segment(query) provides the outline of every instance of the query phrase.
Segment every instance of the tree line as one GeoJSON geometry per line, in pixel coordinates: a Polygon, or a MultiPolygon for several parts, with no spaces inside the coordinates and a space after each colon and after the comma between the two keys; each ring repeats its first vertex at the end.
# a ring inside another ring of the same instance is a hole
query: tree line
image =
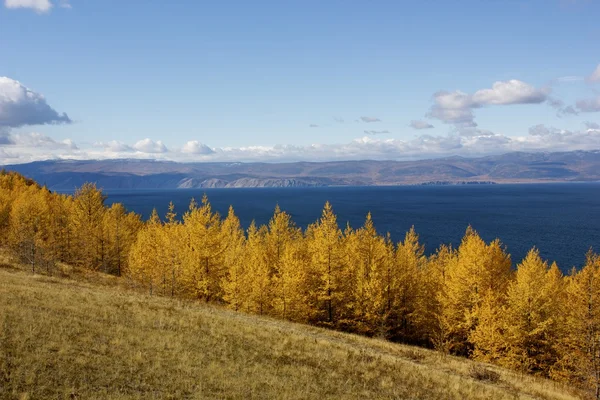
{"type": "Polygon", "coordinates": [[[535,247],[513,270],[511,257],[499,239],[486,242],[469,226],[458,248],[442,245],[428,257],[416,231],[410,228],[401,242],[394,243],[389,235],[382,236],[377,231],[369,213],[360,228],[340,227],[331,205],[326,203],[319,219],[304,230],[296,226],[289,214],[276,207],[269,224],[258,226],[254,223],[245,231],[231,206],[224,218],[213,210],[206,196],[198,203],[193,200],[179,219],[172,203],[163,219],[154,210],[148,221],[143,222],[138,214],[127,212],[121,204],[105,205],[105,196],[92,184],[86,184],[71,195],[56,194],[15,173],[0,172],[0,243],[34,272],[39,268],[51,271],[55,263],[62,262],[126,277],[151,293],[221,303],[234,310],[270,316],[427,347],[578,385],[600,398],[600,257],[590,250],[584,265],[564,276],[556,264],[543,260],[535,247]]]}

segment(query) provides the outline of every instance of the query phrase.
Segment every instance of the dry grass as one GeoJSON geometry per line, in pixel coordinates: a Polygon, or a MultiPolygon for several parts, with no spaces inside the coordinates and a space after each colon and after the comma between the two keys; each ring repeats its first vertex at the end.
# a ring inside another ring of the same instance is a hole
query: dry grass
{"type": "Polygon", "coordinates": [[[483,366],[464,359],[441,355],[432,351],[270,319],[236,313],[212,306],[148,296],[108,284],[112,278],[99,278],[102,284],[91,282],[89,278],[77,280],[33,275],[13,269],[0,268],[0,398],[13,399],[148,399],[219,398],[328,399],[332,398],[471,399],[518,399],[522,398],[569,399],[577,397],[554,382],[524,376],[492,366],[483,366]],[[479,379],[472,371],[484,371],[495,379],[479,379]]]}

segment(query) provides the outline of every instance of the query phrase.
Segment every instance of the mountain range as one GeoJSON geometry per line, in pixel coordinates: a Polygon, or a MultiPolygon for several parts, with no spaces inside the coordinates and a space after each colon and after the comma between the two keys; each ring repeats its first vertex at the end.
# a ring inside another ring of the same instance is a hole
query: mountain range
{"type": "Polygon", "coordinates": [[[521,183],[550,182],[600,181],[600,151],[575,151],[571,152],[536,153],[514,152],[501,155],[472,158],[456,157],[410,161],[343,161],[321,162],[265,163],[180,163],[168,161],[128,159],[108,160],[54,160],[2,166],[7,170],[14,170],[55,190],[71,190],[87,182],[96,182],[99,187],[106,189],[150,189],[268,187],[353,186],[440,184],[521,183]]]}

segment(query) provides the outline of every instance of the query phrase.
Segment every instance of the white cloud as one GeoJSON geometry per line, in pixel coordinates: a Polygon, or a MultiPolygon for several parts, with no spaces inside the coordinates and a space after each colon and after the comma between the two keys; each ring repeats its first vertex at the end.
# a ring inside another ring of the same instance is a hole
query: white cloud
{"type": "Polygon", "coordinates": [[[147,138],[139,141],[134,144],[133,147],[136,150],[143,153],[148,153],[152,154],[159,153],[164,153],[169,152],[167,148],[163,143],[163,142],[159,140],[155,142],[151,139],[147,138]]]}
{"type": "Polygon", "coordinates": [[[507,81],[499,81],[494,83],[491,89],[482,89],[475,92],[472,98],[474,103],[481,105],[500,105],[523,104],[537,104],[545,101],[548,93],[545,89],[538,89],[524,82],[514,79],[507,81]]]}
{"type": "Polygon", "coordinates": [[[473,109],[494,105],[535,104],[544,102],[548,99],[549,89],[538,89],[524,82],[515,79],[507,81],[498,81],[493,84],[491,89],[482,89],[477,91],[473,94],[469,94],[458,90],[452,92],[444,91],[439,91],[433,95],[433,99],[434,103],[426,116],[438,119],[446,123],[458,125],[456,127],[473,127],[477,126],[474,120],[474,116],[473,109]]]}
{"type": "Polygon", "coordinates": [[[366,159],[385,160],[400,160],[442,157],[455,155],[476,156],[499,154],[514,151],[559,151],[600,149],[600,131],[595,123],[587,123],[582,130],[568,130],[542,125],[537,125],[530,128],[529,132],[519,136],[508,136],[473,127],[452,134],[439,136],[423,135],[411,140],[404,140],[374,137],[370,135],[345,143],[335,144],[314,144],[305,146],[287,145],[259,146],[212,148],[197,141],[189,141],[179,149],[170,150],[160,141],[145,139],[132,146],[119,142],[100,143],[84,148],[78,147],[69,141],[56,141],[38,133],[30,134],[9,135],[10,144],[0,144],[0,165],[50,159],[117,159],[122,158],[155,159],[177,161],[235,162],[270,162],[356,160],[366,159]]]}
{"type": "Polygon", "coordinates": [[[360,120],[366,123],[370,123],[381,122],[381,121],[379,118],[366,116],[362,116],[361,118],[360,116],[360,120]]]}
{"type": "Polygon", "coordinates": [[[49,11],[53,7],[52,3],[48,0],[5,0],[4,4],[6,8],[12,9],[21,8],[25,8],[32,9],[39,13],[44,13],[49,11]]]}
{"type": "Polygon", "coordinates": [[[417,130],[430,129],[435,127],[431,124],[425,121],[421,120],[412,120],[409,126],[417,130]]]}
{"type": "Polygon", "coordinates": [[[29,89],[17,81],[6,77],[0,77],[0,127],[7,127],[11,128],[29,125],[71,123],[70,118],[64,113],[60,114],[48,105],[44,96],[29,89]]]}
{"type": "Polygon", "coordinates": [[[9,135],[10,138],[13,145],[28,148],[57,149],[66,149],[77,150],[78,148],[76,144],[70,139],[63,140],[58,142],[46,135],[35,132],[29,133],[21,133],[9,135]]]}
{"type": "Polygon", "coordinates": [[[184,153],[189,154],[206,155],[214,153],[214,152],[211,148],[204,144],[194,140],[195,141],[189,141],[183,146],[181,151],[184,153]]]}
{"type": "Polygon", "coordinates": [[[600,82],[600,64],[599,64],[589,77],[586,79],[590,82],[600,82]]]}

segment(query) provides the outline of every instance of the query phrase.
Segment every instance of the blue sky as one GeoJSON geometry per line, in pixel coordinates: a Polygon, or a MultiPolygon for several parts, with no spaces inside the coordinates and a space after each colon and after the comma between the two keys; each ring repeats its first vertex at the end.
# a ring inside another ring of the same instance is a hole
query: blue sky
{"type": "Polygon", "coordinates": [[[279,161],[341,159],[400,159],[455,155],[484,155],[516,150],[540,151],[600,148],[600,0],[410,1],[226,1],[212,2],[182,1],[0,0],[0,115],[0,164],[51,158],[158,158],[192,161],[279,161]]]}

